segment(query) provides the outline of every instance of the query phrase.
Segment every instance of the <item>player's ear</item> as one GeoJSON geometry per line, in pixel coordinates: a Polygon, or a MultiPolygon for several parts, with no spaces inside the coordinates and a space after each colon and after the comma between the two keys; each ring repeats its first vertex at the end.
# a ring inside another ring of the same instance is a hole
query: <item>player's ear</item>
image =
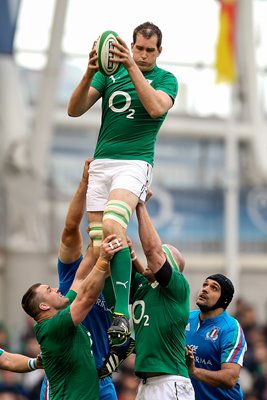
{"type": "Polygon", "coordinates": [[[39,309],[43,311],[46,311],[50,309],[50,306],[46,303],[43,302],[39,304],[39,309]]]}

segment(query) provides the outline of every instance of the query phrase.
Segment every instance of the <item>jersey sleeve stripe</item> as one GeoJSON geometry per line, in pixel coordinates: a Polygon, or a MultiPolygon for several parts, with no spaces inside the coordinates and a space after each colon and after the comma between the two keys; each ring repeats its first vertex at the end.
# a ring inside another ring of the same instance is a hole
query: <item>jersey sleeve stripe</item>
{"type": "Polygon", "coordinates": [[[234,334],[235,341],[234,345],[232,349],[225,362],[238,362],[240,358],[243,358],[242,355],[244,352],[243,353],[243,349],[246,345],[245,344],[244,336],[241,327],[238,322],[239,321],[235,321],[237,330],[237,334],[235,336],[234,334]]]}

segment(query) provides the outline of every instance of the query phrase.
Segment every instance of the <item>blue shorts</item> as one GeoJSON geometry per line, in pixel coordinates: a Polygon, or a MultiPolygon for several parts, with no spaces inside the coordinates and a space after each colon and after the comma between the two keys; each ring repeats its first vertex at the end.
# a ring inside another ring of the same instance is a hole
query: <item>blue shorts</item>
{"type": "MultiPolygon", "coordinates": [[[[115,388],[111,378],[107,377],[99,381],[100,393],[100,400],[117,400],[117,396],[115,388]]],[[[43,380],[43,381],[40,394],[40,400],[49,400],[49,393],[46,375],[43,380]]]]}
{"type": "Polygon", "coordinates": [[[105,377],[107,378],[101,379],[99,380],[100,392],[100,400],[117,400],[117,396],[114,384],[113,383],[111,378],[109,377],[105,377]]]}

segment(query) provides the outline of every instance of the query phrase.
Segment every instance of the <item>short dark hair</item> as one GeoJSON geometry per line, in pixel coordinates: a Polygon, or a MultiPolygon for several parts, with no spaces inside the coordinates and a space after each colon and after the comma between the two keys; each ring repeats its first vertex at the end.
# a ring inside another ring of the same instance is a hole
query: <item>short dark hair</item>
{"type": "Polygon", "coordinates": [[[133,41],[134,45],[136,42],[136,38],[138,33],[142,35],[144,37],[148,39],[155,35],[157,36],[157,46],[158,50],[161,46],[162,42],[162,33],[160,29],[157,26],[150,22],[145,22],[136,27],[133,32],[133,41]]]}
{"type": "Polygon", "coordinates": [[[39,313],[40,312],[39,305],[36,300],[38,295],[37,292],[37,288],[42,284],[40,283],[36,283],[30,287],[23,296],[22,299],[21,303],[22,307],[26,313],[30,316],[35,319],[39,313]]]}

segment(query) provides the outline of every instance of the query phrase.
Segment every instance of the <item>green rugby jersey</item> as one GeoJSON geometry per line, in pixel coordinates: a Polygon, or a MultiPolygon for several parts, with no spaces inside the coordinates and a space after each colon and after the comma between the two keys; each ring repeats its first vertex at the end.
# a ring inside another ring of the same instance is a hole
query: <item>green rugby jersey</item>
{"type": "MultiPolygon", "coordinates": [[[[158,132],[163,122],[166,117],[167,113],[158,118],[151,118],[142,104],[138,96],[133,83],[126,69],[122,66],[116,74],[109,77],[97,72],[94,77],[91,86],[98,90],[102,96],[102,119],[96,147],[94,155],[94,159],[103,158],[135,160],[142,160],[154,165],[154,154],[155,144],[158,132]]],[[[176,77],[171,73],[156,66],[152,70],[144,73],[146,79],[154,89],[163,91],[169,95],[174,101],[178,92],[178,83],[176,77]]]]}
{"type": "Polygon", "coordinates": [[[132,309],[136,343],[136,352],[135,371],[138,373],[146,372],[155,373],[164,373],[189,377],[185,359],[185,328],[187,324],[189,316],[189,301],[190,291],[188,282],[180,272],[173,271],[168,287],[164,288],[157,283],[150,284],[145,277],[137,273],[133,281],[134,296],[132,309]]]}
{"type": "MultiPolygon", "coordinates": [[[[70,312],[70,305],[66,309],[59,311],[53,318],[35,324],[34,329],[37,339],[40,345],[45,371],[49,381],[50,400],[99,400],[99,384],[95,362],[91,349],[91,342],[90,335],[81,324],[74,326],[70,312]]],[[[66,294],[71,303],[76,296],[76,292],[70,291],[66,294]]]]}

